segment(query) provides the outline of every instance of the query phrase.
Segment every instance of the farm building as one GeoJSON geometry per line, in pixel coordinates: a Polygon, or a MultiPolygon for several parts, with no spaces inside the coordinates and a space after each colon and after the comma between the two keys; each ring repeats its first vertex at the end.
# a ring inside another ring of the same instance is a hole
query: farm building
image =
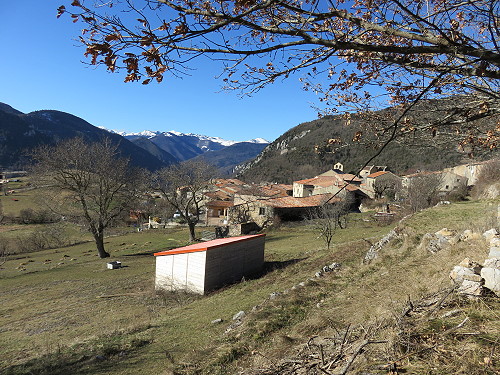
{"type": "Polygon", "coordinates": [[[170,250],[156,253],[156,270],[155,289],[172,290],[183,290],[194,293],[203,294],[228,284],[239,281],[245,276],[249,276],[261,271],[264,261],[264,250],[265,234],[261,234],[217,239],[170,250]]]}

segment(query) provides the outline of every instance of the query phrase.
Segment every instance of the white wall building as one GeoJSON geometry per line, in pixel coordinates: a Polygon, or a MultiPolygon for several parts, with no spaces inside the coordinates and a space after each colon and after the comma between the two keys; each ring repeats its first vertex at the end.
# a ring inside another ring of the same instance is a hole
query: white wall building
{"type": "Polygon", "coordinates": [[[161,252],[155,253],[156,259],[156,268],[155,289],[160,290],[182,290],[199,294],[204,294],[210,291],[241,280],[245,276],[249,276],[261,271],[264,261],[264,250],[265,234],[261,234],[217,239],[161,252]]]}

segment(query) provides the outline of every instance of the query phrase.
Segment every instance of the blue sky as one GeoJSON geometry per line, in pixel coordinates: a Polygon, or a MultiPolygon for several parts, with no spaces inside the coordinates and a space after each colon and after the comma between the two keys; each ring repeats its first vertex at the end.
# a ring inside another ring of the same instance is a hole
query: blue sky
{"type": "Polygon", "coordinates": [[[278,82],[251,97],[239,98],[235,92],[221,92],[222,82],[214,78],[220,71],[220,66],[210,63],[198,63],[198,69],[189,77],[177,79],[166,76],[161,84],[152,83],[146,86],[136,83],[123,83],[123,74],[110,74],[102,67],[92,67],[84,64],[83,48],[78,46],[76,39],[80,34],[81,24],[73,24],[68,17],[56,18],[56,10],[59,5],[71,3],[64,0],[20,0],[16,1],[2,1],[0,7],[0,44],[2,51],[0,62],[1,81],[0,88],[0,102],[4,102],[25,113],[42,109],[53,109],[68,112],[84,119],[97,126],[130,132],[150,130],[190,132],[240,141],[261,137],[272,141],[287,130],[303,122],[317,119],[317,112],[310,106],[317,101],[313,93],[302,91],[298,74],[283,82],[278,82]]]}

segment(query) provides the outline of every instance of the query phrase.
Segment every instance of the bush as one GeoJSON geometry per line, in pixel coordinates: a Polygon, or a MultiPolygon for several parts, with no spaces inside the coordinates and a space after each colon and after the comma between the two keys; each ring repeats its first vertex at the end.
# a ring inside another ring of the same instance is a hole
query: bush
{"type": "Polygon", "coordinates": [[[62,228],[58,225],[50,225],[52,226],[45,227],[41,229],[38,229],[29,234],[22,236],[18,236],[16,240],[17,244],[17,252],[24,253],[36,252],[41,250],[59,247],[63,246],[65,243],[62,228]]]}
{"type": "Polygon", "coordinates": [[[27,224],[39,224],[52,223],[57,221],[57,216],[52,212],[47,209],[34,210],[30,208],[26,209],[20,210],[20,219],[22,223],[27,224]]]}
{"type": "Polygon", "coordinates": [[[488,162],[482,166],[478,174],[477,180],[470,194],[475,198],[480,198],[487,194],[488,189],[493,185],[500,183],[500,159],[493,159],[488,162]]]}

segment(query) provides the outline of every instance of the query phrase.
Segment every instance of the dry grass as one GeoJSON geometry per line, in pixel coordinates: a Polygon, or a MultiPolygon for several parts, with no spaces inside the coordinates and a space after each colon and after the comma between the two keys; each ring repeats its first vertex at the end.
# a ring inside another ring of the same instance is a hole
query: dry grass
{"type": "MultiPolygon", "coordinates": [[[[153,291],[154,259],[148,253],[185,244],[186,233],[155,231],[122,235],[107,240],[113,259],[120,260],[129,267],[107,272],[104,260],[97,259],[91,243],[33,254],[26,271],[15,270],[20,260],[8,260],[0,274],[0,318],[1,366],[6,374],[137,374],[197,373],[228,374],[243,371],[259,374],[259,369],[270,368],[282,358],[293,358],[312,336],[339,337],[350,327],[349,339],[352,345],[343,349],[346,355],[355,350],[357,341],[366,338],[382,339],[388,343],[367,346],[366,354],[357,358],[351,369],[367,368],[374,372],[387,373],[387,368],[375,368],[407,354],[400,331],[409,332],[408,336],[425,338],[429,329],[437,327],[443,322],[435,319],[410,322],[396,319],[407,305],[408,298],[416,303],[421,297],[449,285],[448,272],[466,256],[482,262],[486,254],[484,242],[462,243],[433,255],[416,248],[422,234],[445,227],[458,230],[488,225],[479,223],[489,208],[488,202],[467,202],[435,208],[417,215],[405,225],[406,238],[392,243],[373,264],[363,265],[361,261],[369,246],[363,239],[378,239],[392,228],[365,221],[367,215],[354,216],[349,228],[338,232],[331,252],[325,249],[315,233],[305,226],[286,227],[269,233],[266,242],[267,271],[262,277],[246,281],[198,298],[182,294],[155,295],[153,291]],[[319,278],[314,277],[315,272],[334,261],[342,263],[342,269],[319,278]],[[225,334],[226,329],[232,322],[231,317],[241,309],[248,313],[242,325],[225,334]],[[222,324],[209,324],[216,318],[224,319],[222,324]],[[302,281],[306,282],[303,288],[291,289],[302,281]],[[269,298],[272,292],[281,292],[276,299],[269,298]],[[97,298],[103,295],[118,295],[112,298],[97,298]]],[[[464,342],[467,348],[477,346],[470,354],[475,361],[491,349],[492,332],[498,327],[495,299],[478,306],[459,299],[438,312],[443,313],[459,304],[471,322],[463,328],[479,327],[485,336],[467,338],[475,342],[464,342]]],[[[439,364],[439,351],[434,359],[416,355],[397,362],[410,373],[424,373],[439,364]]],[[[451,337],[444,349],[458,354],[458,336],[451,337]]],[[[444,327],[455,326],[464,315],[444,319],[444,327]]],[[[415,351],[429,343],[418,341],[408,346],[415,351]]],[[[456,354],[450,355],[449,366],[458,359],[456,354]]],[[[330,354],[340,349],[331,347],[330,354]]]]}

